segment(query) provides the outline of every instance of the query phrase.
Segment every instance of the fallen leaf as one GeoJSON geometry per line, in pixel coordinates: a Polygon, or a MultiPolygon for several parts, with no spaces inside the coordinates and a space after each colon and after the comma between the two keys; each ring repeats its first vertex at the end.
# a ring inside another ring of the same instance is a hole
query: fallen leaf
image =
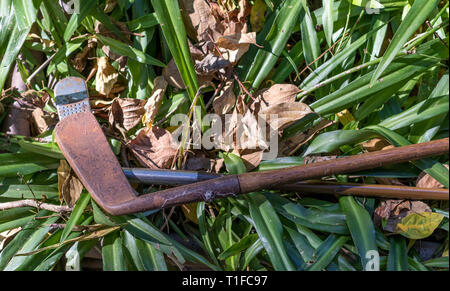
{"type": "Polygon", "coordinates": [[[176,155],[177,150],[172,143],[172,136],[170,132],[154,125],[150,130],[141,130],[136,138],[129,143],[128,147],[134,155],[140,164],[149,168],[156,169],[163,168],[161,169],[166,169],[170,168],[172,162],[176,155]]]}
{"type": "Polygon", "coordinates": [[[418,240],[426,238],[433,234],[434,230],[439,226],[444,217],[442,214],[430,212],[424,212],[422,213],[412,213],[408,215],[400,220],[396,227],[396,232],[410,239],[418,240]]]}
{"type": "Polygon", "coordinates": [[[396,233],[397,224],[405,217],[413,213],[424,214],[422,213],[431,212],[431,208],[426,204],[420,201],[398,200],[388,200],[381,202],[380,206],[375,210],[374,215],[374,222],[383,229],[389,232],[396,233]]]}
{"type": "Polygon", "coordinates": [[[216,44],[223,57],[229,61],[233,65],[237,63],[240,59],[249,49],[251,44],[256,45],[256,32],[247,33],[243,34],[239,33],[237,34],[220,36],[216,42],[216,44]]]}
{"type": "Polygon", "coordinates": [[[240,151],[239,155],[241,158],[243,162],[246,167],[247,171],[250,171],[256,168],[260,163],[262,161],[264,150],[259,149],[249,150],[251,149],[246,149],[242,151],[240,151]]]}
{"type": "Polygon", "coordinates": [[[97,63],[98,68],[96,75],[96,89],[99,93],[108,97],[108,96],[112,89],[118,78],[118,74],[114,68],[109,62],[108,57],[99,57],[97,63]]]}
{"type": "MultiPolygon", "coordinates": [[[[445,188],[445,186],[443,185],[428,174],[424,172],[422,172],[419,176],[416,183],[416,187],[421,188],[445,188]]],[[[446,164],[443,165],[448,169],[449,169],[449,166],[446,164]]]]}
{"type": "Polygon", "coordinates": [[[202,0],[181,0],[179,1],[183,18],[184,19],[187,32],[190,38],[198,40],[198,41],[209,40],[209,38],[204,39],[205,32],[210,32],[214,38],[215,35],[219,36],[223,30],[223,28],[218,20],[214,15],[211,8],[206,1],[202,0]]]}
{"type": "Polygon", "coordinates": [[[57,170],[58,182],[58,189],[60,202],[64,200],[69,207],[73,207],[80,196],[83,189],[83,186],[79,179],[76,177],[73,171],[65,160],[61,160],[60,165],[57,170]]]}
{"type": "Polygon", "coordinates": [[[297,86],[290,84],[276,84],[269,88],[258,91],[255,96],[256,100],[251,107],[257,112],[264,109],[279,103],[293,103],[296,101],[296,97],[300,92],[297,86]]]}
{"type": "Polygon", "coordinates": [[[361,144],[365,150],[366,149],[368,152],[372,152],[382,150],[390,149],[396,147],[392,145],[389,142],[384,139],[376,138],[375,138],[361,144]]]}
{"type": "Polygon", "coordinates": [[[314,113],[309,106],[303,103],[299,102],[293,102],[291,103],[279,103],[266,108],[260,111],[259,115],[263,117],[270,125],[272,129],[277,130],[282,130],[294,122],[301,119],[310,114],[314,113]],[[272,119],[271,115],[277,116],[272,119]]]}
{"type": "Polygon", "coordinates": [[[156,116],[158,112],[160,106],[163,100],[164,95],[167,88],[168,83],[163,76],[159,76],[154,79],[154,87],[152,92],[152,96],[148,99],[144,107],[145,113],[143,118],[143,122],[147,127],[151,127],[156,116]]]}
{"type": "Polygon", "coordinates": [[[96,44],[96,42],[89,40],[88,45],[83,48],[82,51],[77,54],[72,61],[72,63],[74,67],[79,73],[83,72],[86,66],[89,53],[93,50],[96,44]]]}
{"type": "Polygon", "coordinates": [[[39,107],[37,108],[36,108],[32,111],[30,123],[33,136],[35,136],[41,134],[45,132],[52,126],[56,125],[57,121],[58,121],[57,116],[56,114],[45,111],[39,107]]]}
{"type": "Polygon", "coordinates": [[[264,0],[255,0],[250,13],[250,21],[251,27],[253,31],[258,32],[263,28],[265,21],[265,14],[267,7],[267,6],[264,0]]]}
{"type": "Polygon", "coordinates": [[[136,99],[130,98],[115,98],[111,105],[111,109],[109,115],[109,121],[112,126],[120,130],[123,129],[126,131],[128,131],[133,128],[140,123],[142,118],[145,113],[144,104],[145,106],[145,100],[136,99]]]}
{"type": "Polygon", "coordinates": [[[213,107],[216,114],[222,115],[227,113],[231,111],[236,102],[236,97],[233,91],[234,83],[234,81],[228,81],[223,88],[219,96],[214,99],[213,103],[213,107]]]}

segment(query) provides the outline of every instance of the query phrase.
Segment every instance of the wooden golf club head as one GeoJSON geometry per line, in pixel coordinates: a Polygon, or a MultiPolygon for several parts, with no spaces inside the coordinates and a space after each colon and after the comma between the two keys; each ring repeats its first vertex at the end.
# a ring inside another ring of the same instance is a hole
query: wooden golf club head
{"type": "Polygon", "coordinates": [[[136,197],[133,190],[127,180],[99,124],[96,119],[90,111],[88,92],[85,82],[80,78],[71,77],[63,80],[58,83],[55,88],[55,97],[57,104],[60,120],[55,129],[55,139],[66,159],[92,197],[102,208],[113,214],[116,205],[136,197]]]}
{"type": "Polygon", "coordinates": [[[99,124],[89,108],[88,93],[84,80],[80,78],[70,77],[59,82],[55,89],[55,97],[60,115],[60,120],[55,129],[55,139],[66,159],[82,183],[99,206],[112,215],[119,215],[140,212],[157,208],[162,208],[168,205],[177,205],[191,202],[194,197],[202,197],[206,200],[211,200],[226,193],[240,193],[238,180],[236,176],[228,176],[217,181],[207,181],[203,184],[199,183],[179,187],[144,195],[137,197],[135,192],[130,185],[99,124]],[[219,189],[212,192],[211,187],[219,189]],[[163,195],[154,195],[158,193],[163,195]]]}

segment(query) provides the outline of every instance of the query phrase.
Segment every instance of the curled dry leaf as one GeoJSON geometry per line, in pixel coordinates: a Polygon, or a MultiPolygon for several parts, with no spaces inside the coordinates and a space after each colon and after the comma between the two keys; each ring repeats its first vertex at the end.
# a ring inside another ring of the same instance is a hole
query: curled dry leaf
{"type": "Polygon", "coordinates": [[[228,81],[223,88],[223,89],[219,96],[215,98],[213,102],[213,106],[215,113],[220,115],[228,113],[232,109],[236,102],[236,97],[233,91],[234,81],[228,81]]]}
{"type": "Polygon", "coordinates": [[[69,207],[73,207],[80,196],[83,189],[83,186],[79,179],[77,178],[67,162],[65,160],[61,160],[60,165],[57,170],[58,180],[58,189],[60,202],[64,200],[69,207]]]}
{"type": "Polygon", "coordinates": [[[426,212],[431,212],[431,208],[426,204],[420,201],[398,200],[386,200],[381,203],[379,207],[375,210],[374,215],[374,222],[380,227],[385,230],[390,232],[395,233],[397,228],[397,224],[405,217],[413,213],[417,213],[420,214],[426,212]]]}
{"type": "Polygon", "coordinates": [[[291,124],[295,121],[299,120],[310,114],[314,113],[309,106],[303,103],[299,102],[295,102],[291,103],[279,103],[271,106],[260,111],[259,115],[264,117],[269,124],[272,129],[277,130],[282,130],[291,124]]]}
{"type": "MultiPolygon", "coordinates": [[[[419,176],[417,180],[416,187],[423,188],[445,188],[444,186],[428,174],[424,172],[422,172],[419,176]]],[[[448,169],[449,169],[449,166],[446,164],[443,165],[448,169]]]]}
{"type": "Polygon", "coordinates": [[[389,149],[394,148],[394,146],[384,139],[376,138],[375,138],[361,144],[367,151],[372,152],[376,151],[389,149]]]}
{"type": "Polygon", "coordinates": [[[250,33],[245,33],[243,34],[239,33],[231,35],[220,36],[216,42],[216,44],[223,57],[233,64],[233,65],[237,63],[240,59],[249,49],[251,44],[256,45],[256,35],[255,31],[250,33]]]}
{"type": "Polygon", "coordinates": [[[296,85],[288,84],[276,84],[267,89],[264,89],[257,92],[255,97],[256,101],[252,104],[251,108],[257,112],[261,110],[280,103],[295,103],[296,97],[300,92],[296,85]]]}
{"type": "Polygon", "coordinates": [[[32,111],[30,122],[31,126],[32,135],[35,136],[43,133],[53,126],[56,125],[58,119],[56,114],[45,111],[39,107],[32,111]]]}
{"type": "Polygon", "coordinates": [[[49,99],[49,95],[46,93],[42,93],[32,90],[28,90],[20,94],[21,98],[15,99],[6,116],[2,126],[2,131],[8,134],[14,135],[31,136],[31,123],[30,125],[32,111],[38,108],[43,108],[49,99]]]}
{"type": "Polygon", "coordinates": [[[160,168],[165,169],[170,168],[172,162],[176,155],[177,150],[172,143],[172,136],[170,132],[154,125],[150,130],[141,130],[136,138],[127,145],[140,164],[149,168],[156,169],[160,168]]]}
{"type": "Polygon", "coordinates": [[[128,131],[133,128],[140,123],[141,119],[145,112],[144,106],[145,104],[145,100],[136,99],[128,98],[115,98],[112,104],[109,116],[109,122],[114,128],[121,129],[128,131]]]}
{"type": "Polygon", "coordinates": [[[247,171],[250,171],[256,168],[260,163],[262,161],[264,150],[258,149],[244,149],[246,150],[239,151],[239,155],[241,158],[245,166],[247,171]]]}
{"type": "Polygon", "coordinates": [[[190,38],[198,40],[198,41],[209,40],[209,38],[204,39],[205,32],[208,32],[212,34],[213,38],[216,36],[218,37],[224,29],[221,24],[215,16],[211,8],[206,1],[202,0],[179,0],[180,5],[182,14],[185,24],[187,32],[190,38]]]}
{"type": "Polygon", "coordinates": [[[82,51],[77,54],[72,61],[72,63],[75,69],[79,72],[83,72],[86,66],[88,56],[95,46],[96,42],[89,40],[88,45],[83,48],[82,51]]]}
{"type": "Polygon", "coordinates": [[[113,87],[116,83],[118,78],[118,74],[114,68],[109,62],[109,59],[106,57],[99,57],[97,63],[98,68],[96,75],[96,89],[99,93],[108,97],[113,87]]]}
{"type": "Polygon", "coordinates": [[[164,95],[167,88],[168,83],[163,76],[159,76],[154,79],[154,86],[153,90],[152,95],[147,101],[144,107],[145,111],[143,122],[146,126],[150,128],[158,112],[160,106],[163,100],[164,95]]]}

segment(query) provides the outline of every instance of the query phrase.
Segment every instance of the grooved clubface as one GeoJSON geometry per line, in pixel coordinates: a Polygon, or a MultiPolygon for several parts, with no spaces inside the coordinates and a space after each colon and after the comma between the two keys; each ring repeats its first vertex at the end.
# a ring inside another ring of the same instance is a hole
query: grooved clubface
{"type": "Polygon", "coordinates": [[[90,108],[88,92],[85,82],[82,78],[70,77],[59,81],[55,88],[55,97],[59,119],[61,120],[65,118],[70,115],[82,112],[90,112],[90,108]]]}

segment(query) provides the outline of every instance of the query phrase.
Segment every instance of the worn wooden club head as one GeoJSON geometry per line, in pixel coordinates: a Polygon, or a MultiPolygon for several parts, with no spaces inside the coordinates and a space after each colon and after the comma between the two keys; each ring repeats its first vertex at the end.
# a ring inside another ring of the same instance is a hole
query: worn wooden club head
{"type": "Polygon", "coordinates": [[[104,209],[109,212],[114,212],[114,208],[121,203],[134,199],[136,196],[124,174],[99,124],[93,115],[90,110],[88,90],[83,79],[75,77],[70,77],[60,81],[55,88],[55,97],[58,113],[60,120],[55,129],[55,139],[65,157],[85,187],[90,193],[94,200],[104,209]]]}

